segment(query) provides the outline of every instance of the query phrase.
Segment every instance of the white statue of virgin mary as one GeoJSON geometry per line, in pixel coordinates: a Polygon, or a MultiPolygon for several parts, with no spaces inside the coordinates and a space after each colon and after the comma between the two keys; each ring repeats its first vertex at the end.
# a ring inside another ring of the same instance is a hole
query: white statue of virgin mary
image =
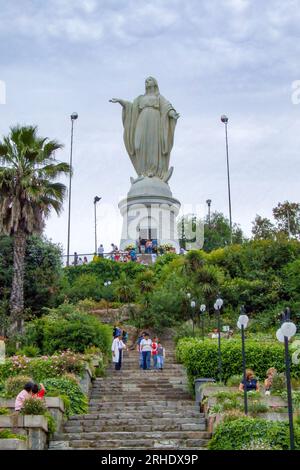
{"type": "Polygon", "coordinates": [[[143,177],[157,177],[166,182],[168,181],[172,173],[173,167],[169,168],[170,155],[173,145],[175,127],[179,115],[172,106],[159,92],[158,84],[155,78],[149,76],[145,82],[146,93],[143,95],[138,96],[132,103],[124,100],[115,98],[109,101],[116,103],[120,103],[123,109],[122,117],[124,129],[124,141],[127,152],[138,175],[139,179],[143,177]]]}

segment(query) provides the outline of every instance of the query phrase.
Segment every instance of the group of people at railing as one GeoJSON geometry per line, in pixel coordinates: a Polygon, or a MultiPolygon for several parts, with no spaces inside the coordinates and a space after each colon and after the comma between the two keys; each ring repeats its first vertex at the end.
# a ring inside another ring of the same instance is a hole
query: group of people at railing
{"type": "MultiPolygon", "coordinates": [[[[71,265],[74,266],[86,265],[91,261],[96,261],[100,258],[109,259],[118,262],[127,262],[131,261],[135,262],[144,263],[143,259],[141,259],[141,255],[146,254],[151,255],[155,258],[160,255],[166,252],[176,252],[175,248],[171,246],[158,246],[157,240],[147,240],[139,239],[136,246],[132,244],[127,246],[125,250],[121,250],[113,243],[111,243],[111,251],[105,252],[103,244],[100,244],[97,250],[97,253],[91,254],[84,254],[80,255],[75,251],[71,265]]],[[[179,254],[185,254],[185,250],[181,249],[179,254]]]]}

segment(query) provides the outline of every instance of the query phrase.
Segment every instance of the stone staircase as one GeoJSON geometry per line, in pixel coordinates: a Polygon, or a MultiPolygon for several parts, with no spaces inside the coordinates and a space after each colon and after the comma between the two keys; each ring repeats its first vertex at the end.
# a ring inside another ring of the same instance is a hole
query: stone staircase
{"type": "Polygon", "coordinates": [[[63,432],[55,434],[50,443],[49,449],[99,449],[157,449],[167,450],[178,449],[204,449],[211,436],[206,430],[206,418],[195,408],[195,404],[188,391],[186,373],[182,366],[175,362],[174,344],[170,340],[164,343],[166,350],[165,366],[163,371],[144,371],[139,369],[137,352],[133,350],[124,351],[122,371],[117,371],[111,366],[105,378],[98,378],[94,381],[89,404],[89,414],[73,416],[65,423],[63,432]]]}

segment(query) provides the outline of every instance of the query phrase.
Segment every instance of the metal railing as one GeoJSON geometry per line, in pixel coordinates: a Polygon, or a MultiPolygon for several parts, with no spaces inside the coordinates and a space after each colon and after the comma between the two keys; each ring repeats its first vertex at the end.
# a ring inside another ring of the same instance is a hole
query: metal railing
{"type": "MultiPolygon", "coordinates": [[[[119,251],[117,252],[110,252],[101,254],[89,253],[79,253],[75,252],[69,255],[69,266],[78,266],[88,264],[95,259],[108,259],[117,262],[126,262],[131,261],[130,252],[128,251],[119,251]]],[[[62,255],[62,264],[67,267],[67,261],[68,255],[62,255]]],[[[148,253],[144,254],[152,256],[152,262],[155,262],[156,258],[160,254],[148,253]]],[[[144,253],[136,253],[136,262],[140,262],[142,257],[144,253]]]]}

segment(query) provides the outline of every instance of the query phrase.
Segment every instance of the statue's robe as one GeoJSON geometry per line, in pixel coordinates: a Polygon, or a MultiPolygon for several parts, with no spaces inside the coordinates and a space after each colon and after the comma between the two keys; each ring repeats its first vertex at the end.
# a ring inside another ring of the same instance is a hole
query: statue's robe
{"type": "Polygon", "coordinates": [[[170,153],[173,146],[176,119],[171,118],[169,115],[170,110],[174,110],[173,106],[161,95],[149,95],[145,94],[136,98],[133,102],[124,102],[122,117],[124,129],[124,143],[138,176],[156,176],[165,181],[169,172],[170,153]]]}

